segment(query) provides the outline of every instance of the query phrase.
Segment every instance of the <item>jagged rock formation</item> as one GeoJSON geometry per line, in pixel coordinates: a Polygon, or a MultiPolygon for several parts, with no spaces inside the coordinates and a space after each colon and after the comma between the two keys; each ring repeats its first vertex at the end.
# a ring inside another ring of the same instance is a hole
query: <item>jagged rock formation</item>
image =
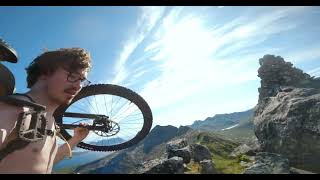
{"type": "Polygon", "coordinates": [[[200,162],[207,159],[211,159],[211,154],[210,150],[206,147],[202,145],[198,144],[192,144],[191,146],[192,156],[195,162],[200,162]]]}
{"type": "Polygon", "coordinates": [[[179,139],[168,143],[166,149],[167,149],[168,157],[169,158],[177,156],[182,158],[184,163],[189,163],[191,159],[191,151],[186,140],[182,139],[179,139]]]}
{"type": "Polygon", "coordinates": [[[167,152],[175,151],[175,150],[183,148],[187,146],[188,144],[188,142],[184,139],[176,139],[178,140],[174,140],[167,143],[166,148],[167,152]]]}
{"type": "Polygon", "coordinates": [[[251,156],[255,155],[256,154],[254,150],[246,144],[243,144],[241,145],[234,150],[230,155],[230,156],[235,158],[236,157],[240,155],[245,154],[251,156]]]}
{"type": "Polygon", "coordinates": [[[243,173],[246,174],[289,174],[290,172],[290,168],[288,159],[278,154],[262,152],[259,152],[255,157],[256,162],[255,163],[254,165],[246,169],[247,170],[243,173]]]}
{"type": "Polygon", "coordinates": [[[242,144],[236,148],[234,150],[230,155],[230,157],[234,157],[234,158],[243,154],[250,156],[254,156],[257,152],[261,151],[260,143],[259,143],[257,138],[255,137],[254,136],[251,140],[246,142],[247,143],[242,144]]]}
{"type": "Polygon", "coordinates": [[[261,88],[259,88],[259,102],[255,109],[254,124],[254,130],[261,146],[261,151],[271,152],[281,154],[288,158],[291,166],[313,171],[320,172],[320,91],[319,89],[320,81],[311,77],[300,69],[294,68],[290,62],[285,62],[283,58],[270,55],[265,55],[260,61],[259,76],[261,79],[261,88]]]}
{"type": "Polygon", "coordinates": [[[183,174],[184,172],[183,159],[180,157],[175,156],[175,157],[161,161],[161,163],[157,164],[149,169],[143,174],[183,174]]]}
{"type": "Polygon", "coordinates": [[[206,174],[212,174],[217,173],[216,169],[214,168],[214,164],[211,159],[211,153],[208,148],[202,145],[198,144],[193,144],[189,145],[185,139],[178,139],[167,143],[166,149],[168,154],[168,159],[164,159],[156,161],[157,163],[153,160],[148,163],[145,163],[144,166],[149,168],[143,173],[147,174],[151,174],[155,173],[160,174],[183,174],[186,166],[185,164],[189,163],[192,158],[194,162],[199,162],[201,169],[201,173],[206,174]]]}
{"type": "Polygon", "coordinates": [[[259,93],[259,102],[265,98],[266,97],[276,96],[277,92],[281,86],[286,86],[297,85],[299,82],[311,80],[311,76],[305,73],[301,70],[294,67],[292,63],[284,61],[283,57],[271,55],[265,55],[263,58],[259,59],[260,68],[258,70],[258,75],[261,79],[261,87],[258,89],[259,93]]]}

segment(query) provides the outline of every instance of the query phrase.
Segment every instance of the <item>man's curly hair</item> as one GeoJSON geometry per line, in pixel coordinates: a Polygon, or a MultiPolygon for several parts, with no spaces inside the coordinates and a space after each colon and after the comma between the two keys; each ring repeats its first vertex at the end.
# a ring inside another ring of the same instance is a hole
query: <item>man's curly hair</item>
{"type": "Polygon", "coordinates": [[[91,58],[89,52],[81,48],[62,48],[57,50],[44,52],[44,53],[34,59],[26,69],[27,73],[27,87],[29,88],[33,86],[41,75],[49,75],[53,73],[60,67],[61,67],[71,72],[75,72],[80,69],[85,69],[85,68],[89,71],[91,68],[91,58]]]}

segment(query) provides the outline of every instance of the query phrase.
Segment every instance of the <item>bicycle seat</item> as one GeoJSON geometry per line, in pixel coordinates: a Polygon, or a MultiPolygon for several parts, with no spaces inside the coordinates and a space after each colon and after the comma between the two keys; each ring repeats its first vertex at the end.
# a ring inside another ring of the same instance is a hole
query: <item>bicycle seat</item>
{"type": "Polygon", "coordinates": [[[7,61],[13,63],[17,63],[18,61],[18,56],[16,51],[7,43],[2,39],[0,37],[0,61],[7,61]]]}
{"type": "MultiPolygon", "coordinates": [[[[0,63],[0,96],[9,95],[13,93],[15,89],[15,80],[14,76],[10,70],[6,67],[0,63]]],[[[12,48],[11,48],[9,44],[7,44],[4,40],[0,38],[0,61],[7,61],[13,63],[17,63],[18,59],[18,57],[16,51],[12,48]]]]}
{"type": "Polygon", "coordinates": [[[14,76],[10,70],[0,63],[0,96],[9,95],[10,95],[14,92],[15,88],[15,80],[14,76]]]}

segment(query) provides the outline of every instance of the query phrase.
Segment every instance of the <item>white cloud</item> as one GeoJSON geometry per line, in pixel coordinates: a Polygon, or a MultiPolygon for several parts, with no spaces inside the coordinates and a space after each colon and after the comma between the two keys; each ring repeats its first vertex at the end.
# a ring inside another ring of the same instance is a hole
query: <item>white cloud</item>
{"type": "Polygon", "coordinates": [[[218,42],[215,48],[220,50],[217,52],[217,56],[225,56],[232,53],[245,49],[250,48],[263,42],[271,35],[290,30],[296,28],[298,24],[288,23],[288,22],[279,24],[278,21],[293,14],[301,11],[302,10],[299,6],[298,8],[292,8],[278,9],[272,12],[267,12],[260,15],[256,17],[250,17],[253,19],[248,19],[248,17],[238,17],[236,21],[232,21],[221,28],[212,31],[219,37],[218,42]],[[228,32],[227,31],[230,27],[234,27],[232,31],[228,32]],[[227,48],[223,47],[227,44],[227,48]]]}
{"type": "MultiPolygon", "coordinates": [[[[287,21],[281,25],[276,23],[303,9],[304,8],[285,8],[275,8],[272,12],[260,13],[259,16],[245,17],[238,17],[236,21],[232,21],[220,27],[210,28],[205,27],[205,19],[201,19],[193,14],[183,17],[179,17],[182,10],[181,8],[173,9],[169,15],[163,19],[163,24],[157,32],[155,37],[155,41],[145,48],[145,52],[153,52],[154,56],[150,59],[156,60],[161,73],[156,78],[145,85],[144,89],[140,92],[150,105],[156,111],[160,111],[167,108],[176,108],[171,112],[167,112],[155,117],[161,117],[161,124],[173,124],[168,121],[174,120],[177,124],[185,122],[178,122],[186,119],[193,120],[198,117],[202,117],[207,113],[212,114],[216,112],[223,113],[222,111],[233,110],[248,108],[255,105],[258,97],[257,92],[254,96],[248,95],[242,96],[231,100],[228,96],[224,101],[225,105],[216,105],[216,102],[207,103],[208,99],[202,99],[197,101],[201,106],[195,105],[196,100],[187,102],[183,102],[190,97],[197,96],[201,93],[205,94],[209,97],[218,97],[218,94],[212,94],[217,87],[230,87],[235,86],[249,82],[258,82],[257,71],[259,67],[258,60],[266,53],[260,49],[253,53],[240,53],[263,42],[271,35],[293,29],[298,25],[287,21]]],[[[266,52],[279,52],[279,48],[275,47],[266,52]]],[[[255,93],[258,87],[253,87],[255,93]]],[[[241,91],[235,93],[241,95],[241,91]]]]}
{"type": "Polygon", "coordinates": [[[135,74],[134,73],[132,77],[135,78],[139,78],[141,76],[146,73],[145,69],[144,71],[139,71],[139,72],[135,74]]]}
{"type": "Polygon", "coordinates": [[[316,45],[312,46],[308,45],[310,46],[305,49],[296,50],[292,50],[292,51],[285,53],[287,52],[283,52],[284,55],[281,57],[287,57],[288,59],[288,61],[293,62],[291,63],[296,64],[303,63],[311,61],[318,60],[320,59],[320,45],[316,45]]]}
{"type": "Polygon", "coordinates": [[[317,68],[310,70],[306,73],[310,74],[312,76],[320,76],[320,67],[317,67],[317,68]]]}
{"type": "Polygon", "coordinates": [[[140,18],[137,23],[136,29],[133,34],[130,34],[129,37],[134,37],[125,42],[125,45],[119,59],[116,63],[114,71],[115,73],[115,77],[112,81],[112,83],[117,84],[121,84],[127,77],[128,73],[125,65],[129,57],[134,51],[137,47],[144,39],[148,34],[162,15],[164,11],[164,7],[141,7],[142,14],[140,18]]]}
{"type": "MultiPolygon", "coordinates": [[[[144,47],[144,55],[136,60],[135,65],[141,64],[148,60],[152,62],[158,73],[154,79],[145,84],[139,93],[147,101],[154,113],[155,123],[164,125],[169,124],[189,124],[196,119],[203,119],[216,113],[225,113],[246,110],[253,107],[256,103],[258,98],[257,71],[259,67],[258,60],[266,54],[281,54],[285,50],[281,47],[257,46],[261,45],[273,35],[294,29],[298,26],[298,22],[288,20],[306,8],[302,7],[292,7],[270,8],[255,14],[239,16],[221,26],[208,27],[208,19],[201,18],[195,14],[188,14],[182,17],[184,7],[174,7],[167,16],[163,18],[151,41],[144,47]],[[228,89],[236,88],[233,92],[237,95],[232,97],[225,91],[216,91],[221,88],[228,89]],[[256,85],[242,91],[238,88],[249,83],[256,85]],[[216,99],[226,95],[224,99],[216,100],[216,99]],[[251,94],[244,93],[251,90],[251,94]]],[[[156,20],[146,21],[151,23],[147,23],[142,17],[138,24],[144,24],[144,30],[139,30],[140,34],[133,40],[123,52],[119,67],[120,71],[126,72],[125,63],[134,50],[142,41],[155,24],[156,20]]],[[[132,79],[147,77],[152,72],[140,66],[137,70],[130,73],[132,79]]],[[[297,59],[308,56],[316,57],[319,51],[317,47],[291,56],[297,59]]],[[[149,19],[156,19],[163,13],[157,13],[153,16],[149,15],[154,9],[145,10],[143,17],[154,17],[149,19]]],[[[118,83],[125,80],[129,73],[119,73],[118,83]]],[[[125,85],[132,85],[132,80],[125,85]]]]}

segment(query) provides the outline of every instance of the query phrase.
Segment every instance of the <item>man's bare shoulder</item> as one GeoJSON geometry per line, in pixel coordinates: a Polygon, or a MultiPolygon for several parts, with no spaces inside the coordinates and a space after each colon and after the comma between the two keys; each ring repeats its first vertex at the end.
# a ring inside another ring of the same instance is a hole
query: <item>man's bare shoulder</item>
{"type": "MultiPolygon", "coordinates": [[[[9,112],[14,114],[18,114],[23,111],[23,107],[22,106],[18,106],[14,105],[1,101],[0,102],[0,119],[2,116],[3,118],[2,113],[9,112]]],[[[22,100],[29,101],[26,97],[18,96],[17,96],[14,98],[22,100]]]]}
{"type": "Polygon", "coordinates": [[[23,110],[23,107],[16,106],[8,104],[4,102],[0,102],[0,129],[1,129],[14,124],[16,122],[19,115],[23,110]]]}
{"type": "Polygon", "coordinates": [[[23,107],[21,107],[9,104],[4,102],[0,102],[0,118],[4,118],[3,117],[2,113],[15,113],[13,114],[17,113],[18,114],[23,111],[23,107]]]}
{"type": "Polygon", "coordinates": [[[8,104],[4,102],[0,102],[0,147],[4,141],[9,134],[13,129],[14,128],[17,121],[20,113],[23,111],[23,107],[20,107],[8,104]]]}

